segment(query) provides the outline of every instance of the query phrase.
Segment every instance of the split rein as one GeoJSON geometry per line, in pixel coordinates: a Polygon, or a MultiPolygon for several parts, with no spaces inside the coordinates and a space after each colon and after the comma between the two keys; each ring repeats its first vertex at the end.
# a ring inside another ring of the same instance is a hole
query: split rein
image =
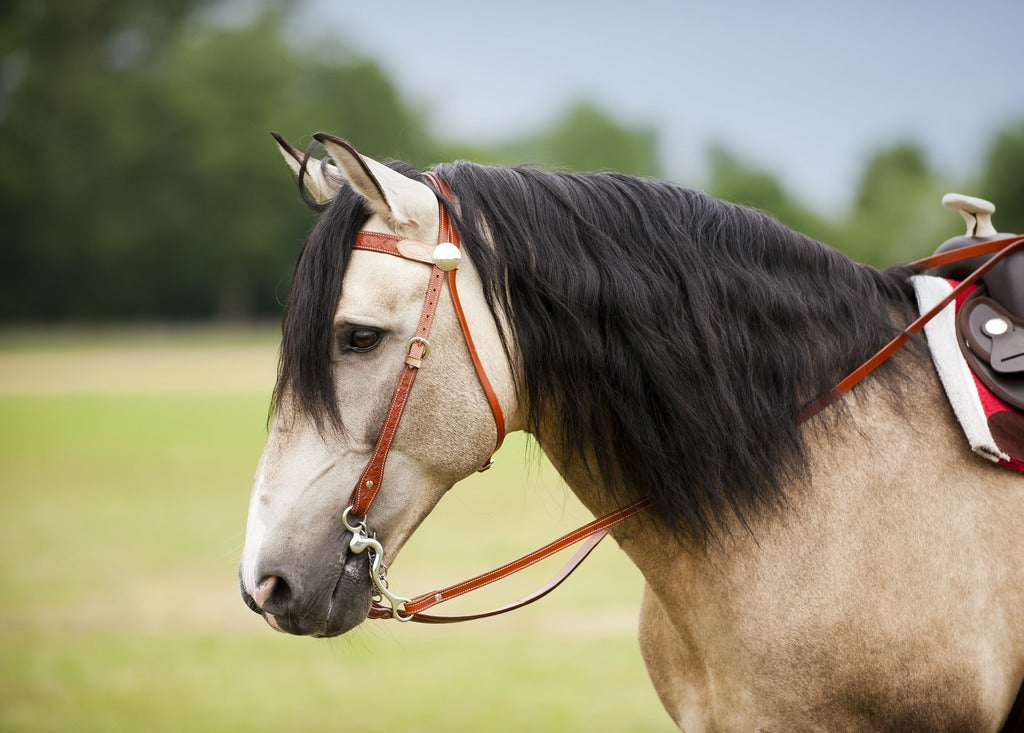
{"type": "MultiPolygon", "coordinates": [[[[353,248],[383,253],[433,266],[415,336],[409,341],[405,362],[370,460],[360,476],[342,518],[346,528],[352,535],[349,546],[351,553],[368,553],[371,578],[375,591],[368,618],[439,624],[467,621],[499,615],[525,606],[547,595],[569,577],[615,525],[651,507],[652,500],[646,497],[597,519],[524,556],[468,580],[411,598],[396,595],[388,588],[387,569],[383,564],[384,548],[364,522],[371,505],[381,489],[387,458],[419,368],[431,352],[428,339],[445,280],[474,367],[491,409],[497,430],[496,451],[506,435],[503,412],[477,353],[457,291],[456,274],[461,258],[459,235],[439,197],[438,245],[372,232],[359,232],[353,248]],[[573,556],[542,588],[510,604],[488,611],[467,615],[438,616],[423,611],[512,575],[580,542],[584,542],[573,556]]],[[[1014,236],[980,243],[909,263],[920,271],[980,256],[993,255],[931,309],[918,318],[868,360],[821,397],[807,404],[798,415],[797,424],[805,423],[857,385],[921,331],[928,322],[1005,257],[1024,246],[1024,236],[1014,236]]],[[[433,173],[425,174],[443,196],[451,201],[451,193],[446,183],[433,173]]],[[[487,470],[494,459],[490,459],[480,470],[487,470]]]]}

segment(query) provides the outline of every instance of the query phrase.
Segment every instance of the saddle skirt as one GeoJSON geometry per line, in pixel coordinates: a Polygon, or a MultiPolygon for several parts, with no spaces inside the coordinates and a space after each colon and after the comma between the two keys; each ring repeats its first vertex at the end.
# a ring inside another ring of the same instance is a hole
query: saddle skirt
{"type": "MultiPolygon", "coordinates": [[[[1024,473],[1024,413],[999,396],[986,385],[986,381],[998,387],[987,374],[983,380],[974,372],[965,357],[965,351],[973,364],[984,363],[972,354],[969,334],[965,330],[963,350],[957,326],[958,315],[963,326],[969,329],[969,320],[978,320],[974,312],[988,314],[988,304],[979,309],[977,298],[970,302],[977,289],[972,287],[925,326],[924,331],[934,364],[954,412],[973,451],[989,460],[1024,473]]],[[[933,307],[953,290],[956,281],[930,276],[916,276],[911,279],[915,287],[919,308],[922,313],[933,307]]],[[[987,347],[986,358],[991,352],[992,338],[983,345],[987,347]]],[[[974,343],[974,349],[979,350],[979,343],[974,343]]],[[[1001,392],[1011,399],[1013,394],[1001,392]]]]}

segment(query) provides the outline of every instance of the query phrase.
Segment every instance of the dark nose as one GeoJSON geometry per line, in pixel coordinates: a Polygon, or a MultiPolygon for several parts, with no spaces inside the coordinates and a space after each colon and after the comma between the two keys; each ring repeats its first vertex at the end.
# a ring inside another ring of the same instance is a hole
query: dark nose
{"type": "Polygon", "coordinates": [[[257,583],[247,592],[243,573],[239,573],[242,597],[251,610],[260,615],[276,630],[297,635],[335,636],[351,629],[364,620],[370,607],[372,586],[369,581],[368,562],[365,554],[338,556],[341,565],[330,564],[307,573],[286,563],[266,562],[256,568],[257,583]]]}

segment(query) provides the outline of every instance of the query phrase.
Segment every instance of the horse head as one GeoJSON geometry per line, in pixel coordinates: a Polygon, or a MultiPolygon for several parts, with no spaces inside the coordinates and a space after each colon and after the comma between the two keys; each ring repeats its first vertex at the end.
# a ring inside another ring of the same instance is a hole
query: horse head
{"type": "Polygon", "coordinates": [[[515,387],[502,339],[472,261],[463,252],[457,271],[464,324],[429,259],[414,253],[429,253],[439,241],[441,211],[438,193],[422,182],[357,153],[347,142],[323,133],[316,135],[334,162],[312,160],[278,137],[282,153],[310,199],[325,210],[301,255],[286,309],[280,371],[267,441],[256,471],[239,574],[243,598],[276,629],[295,634],[335,636],[355,627],[366,617],[375,591],[368,565],[389,562],[450,487],[486,463],[496,444],[496,421],[481,383],[486,372],[504,414],[515,416],[515,387]],[[386,426],[394,407],[393,392],[411,356],[417,372],[392,440],[381,461],[372,510],[355,525],[346,512],[386,426]],[[414,250],[413,259],[352,247],[355,231],[380,233],[414,250]],[[440,282],[428,345],[419,336],[426,292],[440,282]],[[481,364],[475,366],[464,332],[471,332],[481,364]],[[321,259],[337,263],[335,273],[321,259]],[[369,544],[376,552],[360,552],[369,544]],[[313,287],[318,278],[326,287],[313,287]]]}

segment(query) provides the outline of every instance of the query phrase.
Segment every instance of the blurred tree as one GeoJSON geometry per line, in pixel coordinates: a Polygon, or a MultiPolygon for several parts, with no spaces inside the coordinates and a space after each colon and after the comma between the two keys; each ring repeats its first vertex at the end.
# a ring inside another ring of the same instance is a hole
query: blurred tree
{"type": "Polygon", "coordinates": [[[504,144],[488,147],[449,143],[441,147],[447,159],[463,158],[491,164],[514,165],[522,163],[582,171],[618,171],[640,176],[655,177],[661,175],[661,169],[657,135],[653,127],[631,125],[616,119],[594,103],[582,101],[570,105],[546,127],[536,132],[519,137],[504,144]]]}
{"type": "Polygon", "coordinates": [[[529,161],[587,171],[611,170],[651,177],[661,175],[656,132],[652,127],[627,125],[616,120],[592,103],[580,102],[569,107],[551,127],[511,145],[510,150],[522,161],[529,161]]]}
{"type": "MultiPolygon", "coordinates": [[[[432,139],[419,112],[407,103],[377,65],[348,51],[343,43],[311,46],[288,42],[283,33],[287,0],[264,0],[252,21],[224,27],[197,13],[217,5],[206,0],[102,0],[92,3],[49,3],[31,0],[4,7],[0,16],[0,210],[6,227],[0,252],[0,320],[202,317],[241,318],[276,314],[286,294],[292,265],[313,216],[298,202],[293,182],[278,157],[268,131],[278,128],[302,147],[322,125],[354,140],[363,152],[378,158],[400,157],[420,166],[448,158],[451,147],[432,139]]],[[[572,105],[550,128],[472,157],[654,175],[659,171],[654,130],[623,125],[594,105],[572,105]]]]}
{"type": "Polygon", "coordinates": [[[1006,126],[997,133],[986,153],[976,189],[978,195],[995,203],[997,207],[997,214],[993,220],[1001,232],[1024,233],[1024,119],[1006,126]]]}
{"type": "MultiPolygon", "coordinates": [[[[355,139],[365,153],[383,157],[399,149],[417,161],[428,157],[429,141],[413,114],[375,64],[339,52],[326,62],[323,53],[305,55],[294,50],[281,35],[281,19],[269,13],[248,26],[232,30],[206,29],[185,39],[174,50],[157,82],[168,113],[147,133],[160,147],[160,171],[154,171],[150,208],[159,219],[150,223],[164,267],[173,267],[172,259],[185,259],[190,265],[184,283],[169,283],[165,288],[185,288],[190,296],[175,315],[217,314],[223,317],[240,318],[276,313],[286,294],[292,266],[312,217],[299,203],[293,181],[279,157],[269,131],[277,128],[288,134],[312,135],[316,125],[328,125],[355,139]]],[[[172,291],[160,297],[163,303],[175,302],[172,291]]],[[[310,138],[301,136],[293,142],[304,146],[310,138]]]]}
{"type": "Polygon", "coordinates": [[[131,175],[140,145],[136,110],[144,108],[149,96],[143,82],[189,13],[207,4],[204,0],[101,0],[84,4],[18,0],[0,7],[0,215],[6,228],[0,255],[0,314],[7,317],[38,317],[87,313],[92,308],[88,274],[103,264],[102,247],[109,232],[118,228],[113,212],[125,203],[114,200],[108,182],[131,175]]]}
{"type": "Polygon", "coordinates": [[[769,173],[746,164],[721,145],[714,145],[709,150],[709,172],[708,191],[714,196],[765,211],[791,228],[821,241],[829,242],[835,236],[832,227],[823,219],[802,204],[784,189],[776,177],[769,173]]]}
{"type": "Polygon", "coordinates": [[[277,313],[285,295],[291,267],[312,217],[298,202],[286,203],[295,190],[267,132],[273,129],[311,134],[317,124],[336,124],[371,154],[382,156],[398,152],[422,163],[429,159],[430,142],[417,120],[376,65],[338,50],[295,49],[284,40],[280,3],[266,2],[261,16],[241,27],[221,28],[193,14],[210,4],[201,0],[113,0],[90,3],[22,2],[3,9],[0,23],[0,213],[6,225],[0,250],[0,318],[7,320],[124,317],[247,317],[277,313]]]}
{"type": "Polygon", "coordinates": [[[887,266],[916,259],[931,254],[946,238],[956,235],[960,227],[958,218],[940,207],[941,196],[951,187],[929,164],[923,150],[912,142],[901,142],[880,150],[869,158],[859,182],[851,214],[843,226],[835,244],[859,261],[878,266],[887,266]]]}

